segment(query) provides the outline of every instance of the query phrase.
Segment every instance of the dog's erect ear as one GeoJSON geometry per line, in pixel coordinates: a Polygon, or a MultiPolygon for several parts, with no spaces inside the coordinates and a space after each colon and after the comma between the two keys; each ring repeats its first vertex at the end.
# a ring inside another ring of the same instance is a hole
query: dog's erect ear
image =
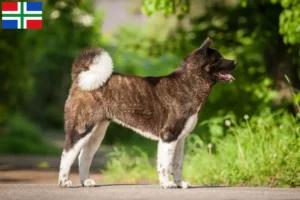
{"type": "Polygon", "coordinates": [[[208,36],[205,41],[204,41],[200,47],[200,49],[204,50],[205,51],[208,49],[212,41],[208,36]]]}

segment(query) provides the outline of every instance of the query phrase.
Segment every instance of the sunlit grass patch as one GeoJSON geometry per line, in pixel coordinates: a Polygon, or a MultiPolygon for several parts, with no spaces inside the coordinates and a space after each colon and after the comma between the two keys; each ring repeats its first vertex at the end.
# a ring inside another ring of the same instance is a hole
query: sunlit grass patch
{"type": "Polygon", "coordinates": [[[108,181],[116,182],[121,183],[155,183],[158,179],[155,167],[154,168],[155,162],[151,162],[147,154],[140,149],[136,145],[131,148],[125,148],[124,146],[120,148],[114,148],[114,152],[109,154],[109,161],[107,164],[107,170],[104,170],[103,173],[108,181]]]}
{"type": "Polygon", "coordinates": [[[300,144],[299,121],[299,117],[293,117],[289,114],[282,112],[273,114],[266,112],[258,116],[254,116],[250,118],[246,115],[243,120],[237,121],[232,117],[230,123],[224,130],[224,137],[212,146],[214,153],[210,153],[209,149],[202,141],[199,136],[193,135],[187,140],[188,147],[186,155],[186,164],[184,170],[185,177],[195,183],[211,185],[241,185],[264,186],[300,186],[300,154],[299,150],[300,144]]]}

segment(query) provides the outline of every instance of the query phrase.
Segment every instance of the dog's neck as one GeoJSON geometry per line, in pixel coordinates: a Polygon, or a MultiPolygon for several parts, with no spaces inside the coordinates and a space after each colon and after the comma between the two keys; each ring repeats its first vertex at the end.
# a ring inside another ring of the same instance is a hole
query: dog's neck
{"type": "Polygon", "coordinates": [[[202,105],[205,103],[210,93],[212,88],[215,83],[211,80],[209,80],[204,77],[203,77],[196,72],[196,70],[190,69],[187,66],[185,62],[182,62],[180,66],[173,73],[177,80],[183,87],[187,88],[185,95],[186,99],[190,101],[197,102],[197,104],[202,105]]]}

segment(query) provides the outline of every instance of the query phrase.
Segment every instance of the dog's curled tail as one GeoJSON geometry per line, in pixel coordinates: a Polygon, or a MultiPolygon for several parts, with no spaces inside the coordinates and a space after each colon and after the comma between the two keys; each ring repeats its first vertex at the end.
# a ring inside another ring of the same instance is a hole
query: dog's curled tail
{"type": "Polygon", "coordinates": [[[84,90],[89,91],[94,90],[104,85],[109,78],[112,74],[113,68],[113,64],[112,59],[108,53],[104,49],[100,48],[94,48],[90,47],[83,50],[75,59],[72,66],[72,78],[73,82],[77,81],[80,88],[84,90]]]}

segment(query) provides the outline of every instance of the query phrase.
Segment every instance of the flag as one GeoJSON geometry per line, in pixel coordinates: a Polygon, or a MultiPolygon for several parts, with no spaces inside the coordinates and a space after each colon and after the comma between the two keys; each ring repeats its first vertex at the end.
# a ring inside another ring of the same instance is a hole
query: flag
{"type": "Polygon", "coordinates": [[[42,27],[42,2],[2,2],[2,29],[41,29],[42,27]]]}

